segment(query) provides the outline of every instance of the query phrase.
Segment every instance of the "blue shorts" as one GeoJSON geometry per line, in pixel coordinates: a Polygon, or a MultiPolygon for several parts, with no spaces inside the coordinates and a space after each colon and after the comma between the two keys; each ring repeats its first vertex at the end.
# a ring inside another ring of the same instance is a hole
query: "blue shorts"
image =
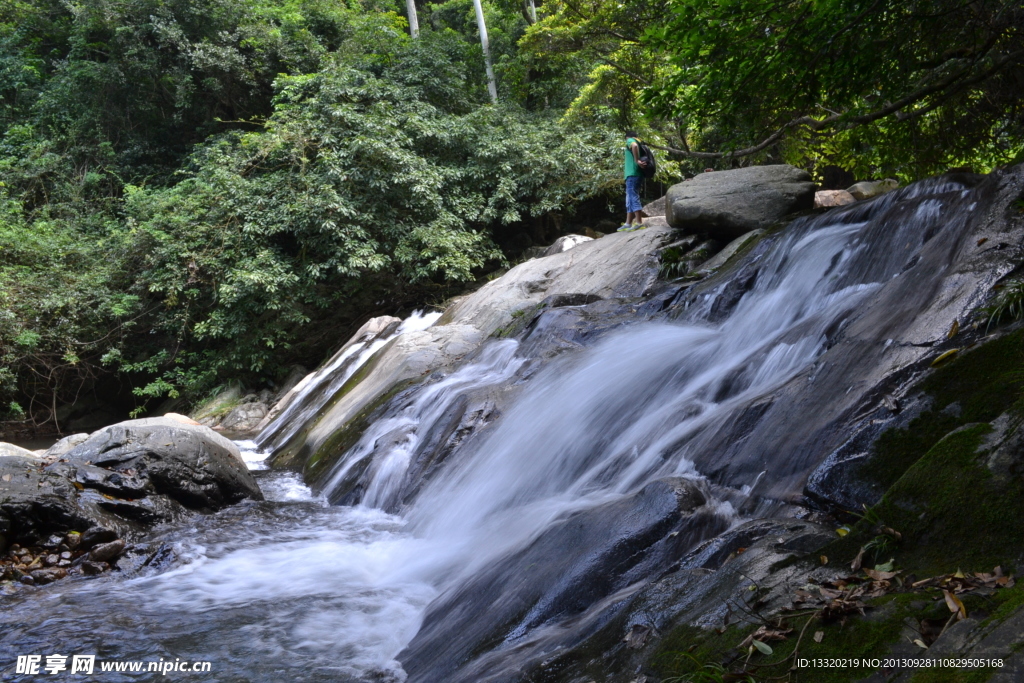
{"type": "Polygon", "coordinates": [[[639,189],[644,177],[635,175],[626,177],[625,181],[626,189],[626,209],[627,213],[640,212],[642,207],[639,195],[639,189]]]}

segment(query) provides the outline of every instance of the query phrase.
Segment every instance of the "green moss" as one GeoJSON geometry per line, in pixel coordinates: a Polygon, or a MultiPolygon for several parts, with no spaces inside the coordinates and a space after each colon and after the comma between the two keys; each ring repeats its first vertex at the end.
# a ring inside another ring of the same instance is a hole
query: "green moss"
{"type": "Polygon", "coordinates": [[[975,571],[990,570],[997,565],[1010,566],[1016,562],[1024,545],[1024,525],[1020,524],[1016,512],[1024,507],[1024,488],[1019,481],[998,481],[992,477],[978,452],[983,439],[992,429],[989,424],[965,427],[950,434],[933,447],[894,484],[875,508],[878,517],[903,534],[904,540],[896,555],[899,563],[916,571],[938,573],[961,569],[975,571]]]}
{"type": "Polygon", "coordinates": [[[927,377],[918,387],[933,399],[932,408],[910,422],[906,429],[895,429],[885,432],[873,445],[873,455],[857,475],[878,485],[884,490],[890,486],[944,436],[957,427],[970,423],[991,421],[1019,401],[1022,393],[1020,368],[1024,361],[1024,330],[1020,330],[962,354],[927,377]]]}

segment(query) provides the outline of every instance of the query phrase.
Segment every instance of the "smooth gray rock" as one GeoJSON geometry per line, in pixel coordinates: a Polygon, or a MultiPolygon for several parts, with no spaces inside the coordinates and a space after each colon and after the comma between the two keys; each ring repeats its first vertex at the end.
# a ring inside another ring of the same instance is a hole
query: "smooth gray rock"
{"type": "Polygon", "coordinates": [[[85,442],[65,455],[70,466],[91,466],[113,472],[130,481],[133,488],[142,487],[167,496],[189,509],[216,510],[246,498],[262,500],[262,493],[233,443],[205,427],[190,425],[168,418],[149,418],[123,422],[96,432],[85,442]]]}
{"type": "Polygon", "coordinates": [[[20,457],[34,459],[38,460],[40,456],[33,451],[5,442],[0,442],[0,457],[20,457]]]}
{"type": "MultiPolygon", "coordinates": [[[[288,386],[294,372],[289,377],[285,384],[288,387],[253,430],[261,434],[262,445],[266,444],[275,449],[281,445],[273,442],[274,434],[262,434],[263,430],[269,426],[275,419],[291,407],[298,400],[300,404],[295,404],[295,408],[301,408],[303,403],[319,398],[316,394],[306,394],[307,387],[315,385],[322,380],[329,369],[342,370],[336,364],[355,343],[368,343],[387,336],[400,326],[402,320],[392,316],[379,316],[369,320],[361,326],[335,354],[312,373],[305,374],[296,381],[288,386]]],[[[276,425],[275,432],[286,427],[285,425],[276,425]]]]}
{"type": "Polygon", "coordinates": [[[615,234],[580,244],[571,250],[540,259],[534,259],[518,265],[499,278],[488,283],[475,292],[459,300],[448,308],[437,324],[442,325],[452,324],[471,325],[489,335],[510,324],[515,314],[538,304],[549,296],[564,294],[592,294],[604,298],[638,296],[647,290],[657,277],[657,250],[670,240],[673,231],[651,227],[640,231],[615,234]]]}
{"type": "Polygon", "coordinates": [[[55,458],[59,458],[77,446],[85,442],[89,437],[89,433],[82,433],[74,434],[64,437],[46,451],[46,457],[55,458]]]}
{"type": "MultiPolygon", "coordinates": [[[[389,342],[373,356],[359,372],[338,390],[336,399],[331,402],[311,420],[307,430],[300,433],[282,448],[274,451],[273,466],[294,465],[293,457],[302,462],[315,455],[340,430],[344,429],[369,407],[402,383],[420,379],[437,369],[450,365],[473,350],[486,339],[486,335],[475,327],[468,325],[436,325],[425,330],[404,333],[389,342]]],[[[332,457],[341,455],[333,452],[332,457]]]]}
{"type": "Polygon", "coordinates": [[[668,225],[690,232],[707,233],[710,237],[725,242],[730,241],[749,231],[767,227],[792,212],[812,208],[814,202],[815,186],[807,172],[788,165],[771,165],[702,174],[691,180],[672,186],[666,196],[668,225]]]}

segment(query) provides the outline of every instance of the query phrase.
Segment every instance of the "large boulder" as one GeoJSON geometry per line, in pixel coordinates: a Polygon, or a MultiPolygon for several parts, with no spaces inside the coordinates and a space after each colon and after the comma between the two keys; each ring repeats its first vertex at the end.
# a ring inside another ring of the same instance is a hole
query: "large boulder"
{"type": "Polygon", "coordinates": [[[669,225],[693,233],[707,233],[710,238],[725,242],[730,241],[749,231],[766,228],[791,212],[812,208],[814,204],[815,186],[807,172],[788,165],[769,165],[703,174],[683,183],[672,186],[666,196],[666,215],[669,225]]]}
{"type": "Polygon", "coordinates": [[[126,421],[103,429],[91,435],[89,439],[65,454],[66,463],[59,462],[47,469],[60,472],[87,488],[92,488],[128,499],[142,498],[152,494],[161,494],[190,509],[213,511],[247,498],[262,500],[262,494],[253,476],[246,466],[237,447],[232,442],[206,427],[188,424],[172,418],[161,417],[126,421]]]}
{"type": "Polygon", "coordinates": [[[472,325],[489,335],[509,326],[514,320],[550,296],[571,294],[592,295],[603,298],[640,296],[656,281],[658,266],[657,251],[669,241],[673,232],[667,228],[651,228],[630,233],[620,233],[582,243],[570,250],[521,263],[504,275],[450,306],[439,321],[437,325],[455,324],[472,325]]]}

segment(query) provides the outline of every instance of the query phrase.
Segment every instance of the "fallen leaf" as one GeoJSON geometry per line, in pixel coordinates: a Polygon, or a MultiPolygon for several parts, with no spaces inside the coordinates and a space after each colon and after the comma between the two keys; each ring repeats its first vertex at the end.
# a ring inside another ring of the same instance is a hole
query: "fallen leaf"
{"type": "Polygon", "coordinates": [[[988,238],[981,238],[976,242],[976,246],[980,246],[984,244],[984,243],[988,241],[988,238]]]}
{"type": "Polygon", "coordinates": [[[861,568],[863,557],[866,550],[862,546],[857,555],[851,563],[851,569],[855,571],[859,570],[861,568]]]}
{"type": "Polygon", "coordinates": [[[6,482],[10,482],[12,479],[12,475],[10,474],[4,474],[0,479],[1,479],[6,482]]]}
{"type": "Polygon", "coordinates": [[[865,574],[875,581],[887,581],[895,577],[898,572],[896,571],[880,571],[873,569],[864,569],[865,574]]]}
{"type": "Polygon", "coordinates": [[[840,537],[844,537],[850,533],[850,528],[847,526],[842,526],[838,528],[837,527],[836,532],[840,537]]]}
{"type": "Polygon", "coordinates": [[[814,633],[813,640],[817,643],[821,643],[823,639],[824,635],[824,631],[817,631],[814,633]]]}
{"type": "Polygon", "coordinates": [[[947,605],[951,612],[957,615],[956,620],[959,621],[967,616],[965,606],[961,600],[947,590],[943,590],[943,594],[947,605]]]}
{"type": "Polygon", "coordinates": [[[931,366],[935,367],[943,363],[948,360],[954,356],[958,353],[960,349],[956,348],[957,349],[952,349],[941,354],[936,358],[932,361],[931,366]]]}
{"type": "Polygon", "coordinates": [[[946,336],[950,339],[955,336],[959,331],[959,324],[958,320],[954,320],[952,325],[946,336]]]}
{"type": "Polygon", "coordinates": [[[756,639],[752,641],[752,645],[760,652],[765,655],[770,655],[773,653],[773,649],[770,646],[763,642],[756,639]]]}
{"type": "Polygon", "coordinates": [[[820,559],[820,563],[823,565],[827,565],[828,563],[828,557],[825,555],[821,555],[819,559],[820,559]]]}
{"type": "Polygon", "coordinates": [[[928,645],[927,645],[920,639],[915,639],[914,638],[913,643],[924,649],[928,649],[928,645]]]}

